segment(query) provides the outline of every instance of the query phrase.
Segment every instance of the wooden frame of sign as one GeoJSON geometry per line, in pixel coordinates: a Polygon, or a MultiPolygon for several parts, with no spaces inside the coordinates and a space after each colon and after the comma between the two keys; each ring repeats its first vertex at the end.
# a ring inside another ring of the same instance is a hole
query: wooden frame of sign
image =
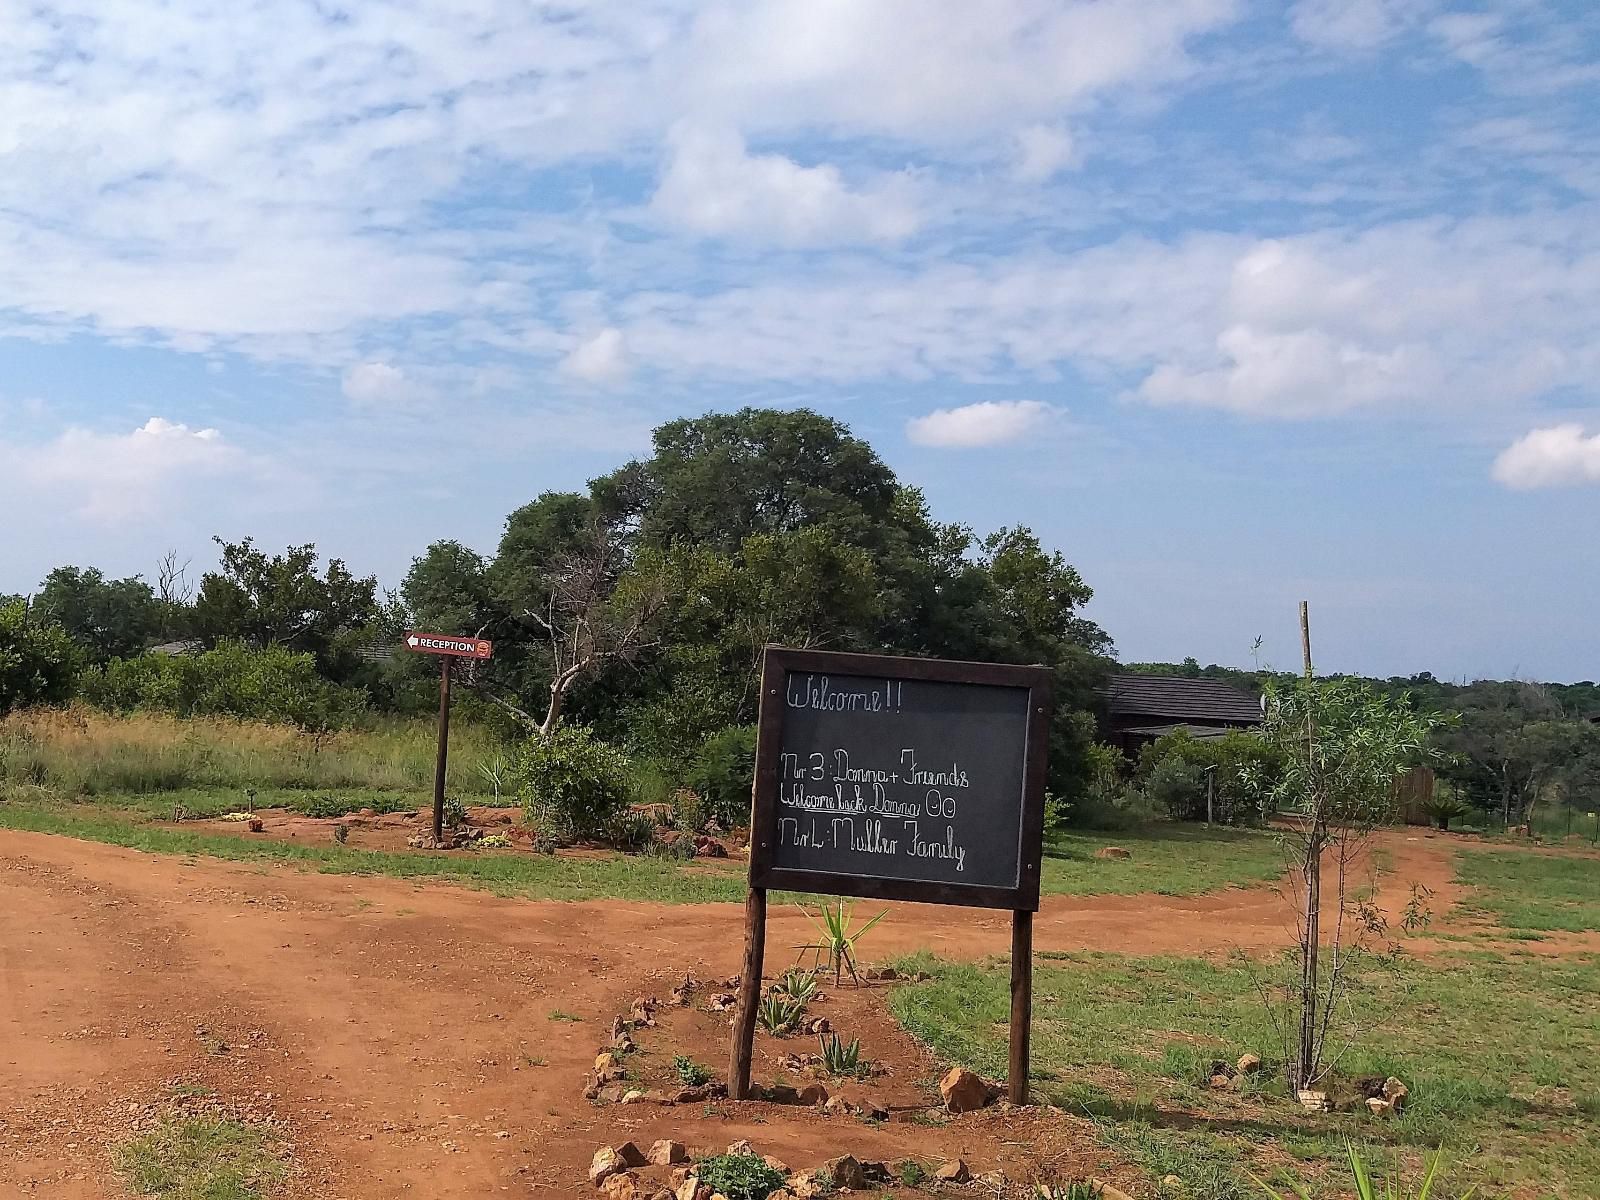
{"type": "Polygon", "coordinates": [[[1002,909],[1013,912],[1009,1094],[1013,1103],[1026,1103],[1031,1014],[1032,915],[1038,907],[1053,674],[1045,667],[877,656],[768,647],[764,655],[752,811],[745,956],[730,1055],[729,1089],[732,1099],[747,1098],[764,956],[767,891],[772,888],[821,894],[1002,909]]]}

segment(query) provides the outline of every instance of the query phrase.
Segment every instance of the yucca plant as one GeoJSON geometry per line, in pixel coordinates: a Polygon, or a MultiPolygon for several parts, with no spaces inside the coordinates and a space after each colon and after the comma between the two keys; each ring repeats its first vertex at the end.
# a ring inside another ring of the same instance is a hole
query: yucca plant
{"type": "Polygon", "coordinates": [[[802,957],[810,951],[816,956],[817,969],[832,969],[836,986],[840,984],[843,972],[847,970],[858,987],[860,980],[856,967],[856,946],[860,939],[886,915],[887,910],[878,914],[858,929],[853,928],[850,906],[842,898],[831,907],[825,903],[817,916],[802,908],[819,932],[819,942],[805,944],[799,948],[802,957]]]}
{"type": "Polygon", "coordinates": [[[823,1067],[829,1074],[837,1076],[854,1076],[860,1074],[863,1065],[861,1057],[861,1047],[859,1037],[845,1044],[837,1033],[819,1038],[820,1050],[823,1067]]]}
{"type": "Polygon", "coordinates": [[[1036,1189],[1041,1200],[1100,1200],[1104,1191],[1103,1186],[1092,1180],[1080,1178],[1062,1183],[1040,1183],[1036,1189]]]}
{"type": "MultiPolygon", "coordinates": [[[[1359,1200],[1428,1200],[1439,1177],[1443,1156],[1442,1148],[1433,1155],[1415,1192],[1411,1191],[1401,1178],[1398,1160],[1391,1177],[1375,1179],[1354,1143],[1346,1141],[1347,1161],[1359,1200]]],[[[1251,1173],[1251,1178],[1272,1200],[1286,1200],[1290,1199],[1251,1173]]],[[[1300,1200],[1311,1200],[1310,1192],[1300,1182],[1291,1182],[1289,1186],[1300,1200]]],[[[1472,1187],[1459,1200],[1468,1200],[1476,1189],[1472,1187]]]]}
{"type": "Polygon", "coordinates": [[[772,1034],[781,1037],[791,1031],[799,1020],[804,1007],[802,1003],[776,993],[768,993],[758,1006],[757,1015],[760,1024],[772,1034]]]}

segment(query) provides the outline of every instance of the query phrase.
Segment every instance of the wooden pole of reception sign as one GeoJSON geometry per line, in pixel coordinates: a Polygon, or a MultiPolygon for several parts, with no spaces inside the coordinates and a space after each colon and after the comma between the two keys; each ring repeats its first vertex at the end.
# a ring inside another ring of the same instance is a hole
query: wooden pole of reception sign
{"type": "Polygon", "coordinates": [[[433,839],[435,847],[442,844],[451,693],[451,665],[454,658],[488,659],[492,657],[493,643],[485,639],[416,631],[408,631],[404,644],[412,651],[441,656],[439,718],[433,805],[433,839]]]}
{"type": "Polygon", "coordinates": [[[748,1099],[764,954],[768,890],[775,888],[819,894],[1007,909],[1013,913],[1008,1097],[1018,1105],[1027,1102],[1032,992],[1032,916],[1038,907],[1053,674],[1046,668],[767,648],[764,655],[752,813],[745,955],[729,1059],[729,1097],[748,1099]]]}

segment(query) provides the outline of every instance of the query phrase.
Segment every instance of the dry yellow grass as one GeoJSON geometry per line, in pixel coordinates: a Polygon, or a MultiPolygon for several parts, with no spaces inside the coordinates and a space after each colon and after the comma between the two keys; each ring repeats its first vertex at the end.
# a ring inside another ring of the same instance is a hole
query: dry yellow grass
{"type": "MultiPolygon", "coordinates": [[[[67,795],[92,796],[113,793],[151,793],[208,787],[414,790],[431,784],[435,747],[432,721],[380,718],[364,728],[315,737],[290,726],[219,718],[179,718],[160,713],[110,714],[81,705],[68,708],[28,710],[0,718],[0,782],[44,786],[67,795]]],[[[476,766],[498,752],[496,741],[485,731],[463,723],[452,730],[451,790],[477,793],[484,786],[476,766]]]]}

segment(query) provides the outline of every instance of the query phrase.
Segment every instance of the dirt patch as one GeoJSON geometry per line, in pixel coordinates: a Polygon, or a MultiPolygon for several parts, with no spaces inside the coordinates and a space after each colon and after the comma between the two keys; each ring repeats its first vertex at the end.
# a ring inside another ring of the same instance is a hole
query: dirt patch
{"type": "MultiPolygon", "coordinates": [[[[768,1104],[590,1105],[580,1091],[614,1019],[643,994],[663,1000],[656,1027],[639,1030],[629,1068],[646,1088],[671,1079],[673,1055],[684,1054],[724,1076],[730,1013],[670,1007],[669,996],[686,971],[706,982],[736,973],[743,946],[739,906],[525,902],[432,882],[314,874],[289,868],[159,856],[44,835],[0,832],[0,1198],[120,1196],[110,1165],[112,1146],[175,1097],[200,1094],[289,1130],[299,1165],[291,1195],[348,1200],[494,1195],[592,1195],[584,1173],[599,1143],[672,1137],[697,1150],[719,1150],[744,1137],[798,1169],[846,1152],[875,1160],[965,1158],[976,1171],[1003,1169],[1015,1179],[1049,1171],[1107,1173],[1107,1156],[1069,1116],[985,1112],[942,1123],[929,1116],[938,1065],[887,1016],[881,987],[832,989],[813,1008],[886,1069],[864,1083],[827,1084],[853,1099],[882,1101],[892,1118],[881,1124],[768,1104]]],[[[1039,949],[1195,954],[1281,947],[1290,941],[1290,913],[1271,887],[1184,897],[1049,898],[1034,928],[1039,949]]],[[[954,958],[1006,953],[1010,942],[1007,914],[901,904],[873,932],[865,951],[872,960],[923,947],[954,958]]],[[[1456,896],[1449,836],[1402,832],[1380,838],[1393,863],[1379,899],[1393,910],[1413,879],[1433,889],[1436,921],[1446,924],[1456,896]]],[[[757,1039],[756,1076],[761,1083],[806,1082],[788,1056],[815,1052],[814,1038],[757,1039]]],[[[769,932],[768,969],[780,972],[812,930],[798,909],[775,906],[769,932]]],[[[372,818],[350,834],[402,838],[403,818],[372,818]]],[[[316,830],[320,842],[331,823],[283,815],[287,829],[316,830]]]]}

